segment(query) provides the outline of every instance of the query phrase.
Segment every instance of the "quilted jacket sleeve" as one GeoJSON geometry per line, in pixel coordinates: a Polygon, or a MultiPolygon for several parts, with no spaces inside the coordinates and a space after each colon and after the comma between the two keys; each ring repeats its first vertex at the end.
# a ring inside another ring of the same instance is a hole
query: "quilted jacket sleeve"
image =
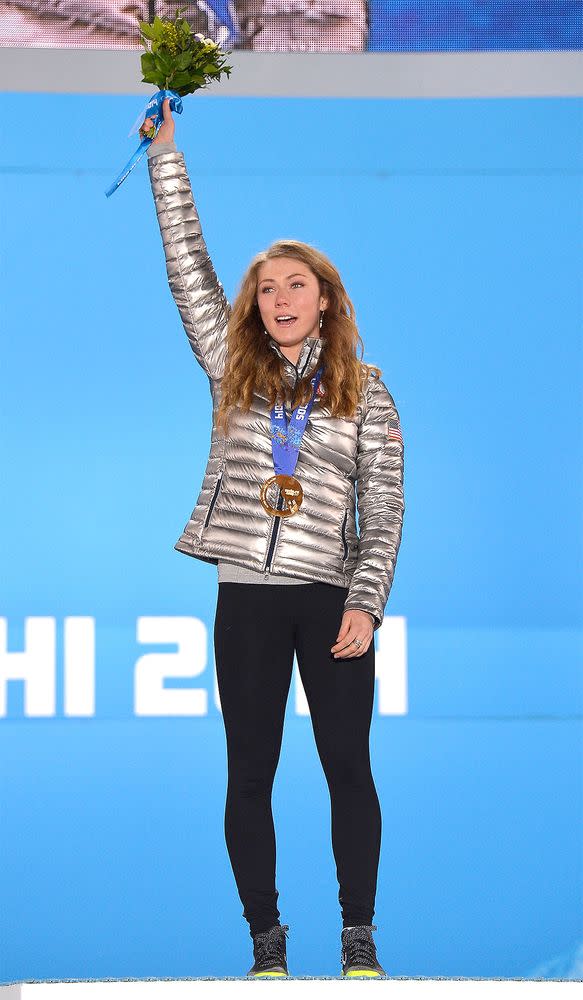
{"type": "Polygon", "coordinates": [[[170,289],[179,311],[188,340],[197,360],[211,379],[222,378],[227,348],[227,324],[230,308],[221,283],[217,277],[204,238],[185,163],[183,152],[177,150],[174,142],[153,144],[148,149],[148,169],[165,256],[170,289]]]}
{"type": "Polygon", "coordinates": [[[367,389],[367,405],[359,433],[356,482],[360,541],[357,562],[350,584],[344,610],[359,609],[370,613],[375,617],[374,630],[378,629],[383,621],[385,607],[393,580],[398,553],[401,541],[404,510],[404,449],[399,417],[393,398],[381,379],[372,376],[367,389]]]}

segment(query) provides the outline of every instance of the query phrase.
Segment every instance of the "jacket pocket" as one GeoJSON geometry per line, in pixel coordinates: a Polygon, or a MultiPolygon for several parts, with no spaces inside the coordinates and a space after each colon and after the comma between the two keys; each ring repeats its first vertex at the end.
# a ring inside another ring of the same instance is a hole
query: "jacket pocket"
{"type": "Polygon", "coordinates": [[[206,528],[209,523],[213,510],[219,494],[222,482],[223,472],[221,472],[217,481],[204,523],[203,528],[206,528]]]}
{"type": "Polygon", "coordinates": [[[346,534],[346,526],[348,517],[349,509],[345,508],[344,516],[342,524],[342,540],[344,549],[343,554],[343,561],[347,560],[348,554],[348,544],[346,534]]]}

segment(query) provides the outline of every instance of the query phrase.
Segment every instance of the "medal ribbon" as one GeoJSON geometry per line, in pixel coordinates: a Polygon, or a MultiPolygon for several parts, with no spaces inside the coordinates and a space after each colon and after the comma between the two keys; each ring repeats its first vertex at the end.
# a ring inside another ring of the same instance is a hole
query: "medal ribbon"
{"type": "Polygon", "coordinates": [[[275,473],[288,475],[292,476],[297,464],[301,442],[318,389],[323,370],[321,367],[310,381],[313,387],[312,397],[307,404],[296,407],[288,423],[284,403],[274,405],[271,412],[271,427],[272,449],[275,473]]]}

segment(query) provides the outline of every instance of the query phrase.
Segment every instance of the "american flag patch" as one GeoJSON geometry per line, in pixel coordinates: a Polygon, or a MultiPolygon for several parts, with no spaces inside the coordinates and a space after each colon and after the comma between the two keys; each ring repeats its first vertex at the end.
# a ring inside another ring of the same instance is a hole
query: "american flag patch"
{"type": "Polygon", "coordinates": [[[403,444],[403,439],[399,419],[389,419],[389,428],[388,435],[389,439],[398,440],[403,444]]]}

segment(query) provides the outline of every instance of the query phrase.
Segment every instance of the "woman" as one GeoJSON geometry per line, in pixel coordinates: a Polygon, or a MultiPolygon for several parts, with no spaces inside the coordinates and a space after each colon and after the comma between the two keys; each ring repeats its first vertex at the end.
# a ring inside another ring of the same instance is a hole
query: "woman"
{"type": "Polygon", "coordinates": [[[253,259],[231,308],[208,255],[183,156],[174,143],[174,122],[166,99],[163,124],[148,151],[148,167],[165,254],[169,283],[193,352],[208,376],[214,409],[210,454],[198,500],[175,549],[218,566],[218,595],[214,632],[216,672],[228,750],[228,786],[225,813],[225,841],[253,942],[254,964],[247,975],[287,975],[286,925],[280,925],[275,882],[275,838],[271,801],[295,652],[309,707],[316,743],[331,795],[332,835],[343,923],[341,938],[342,975],[383,975],[372,935],[382,817],[370,766],[369,737],[374,694],[375,665],[374,632],[382,623],[401,539],[403,515],[403,444],[396,406],[377,369],[356,359],[357,332],[353,308],[334,265],[317,249],[293,240],[279,241],[253,259]],[[357,493],[360,538],[356,531],[355,484],[357,493]]]}

